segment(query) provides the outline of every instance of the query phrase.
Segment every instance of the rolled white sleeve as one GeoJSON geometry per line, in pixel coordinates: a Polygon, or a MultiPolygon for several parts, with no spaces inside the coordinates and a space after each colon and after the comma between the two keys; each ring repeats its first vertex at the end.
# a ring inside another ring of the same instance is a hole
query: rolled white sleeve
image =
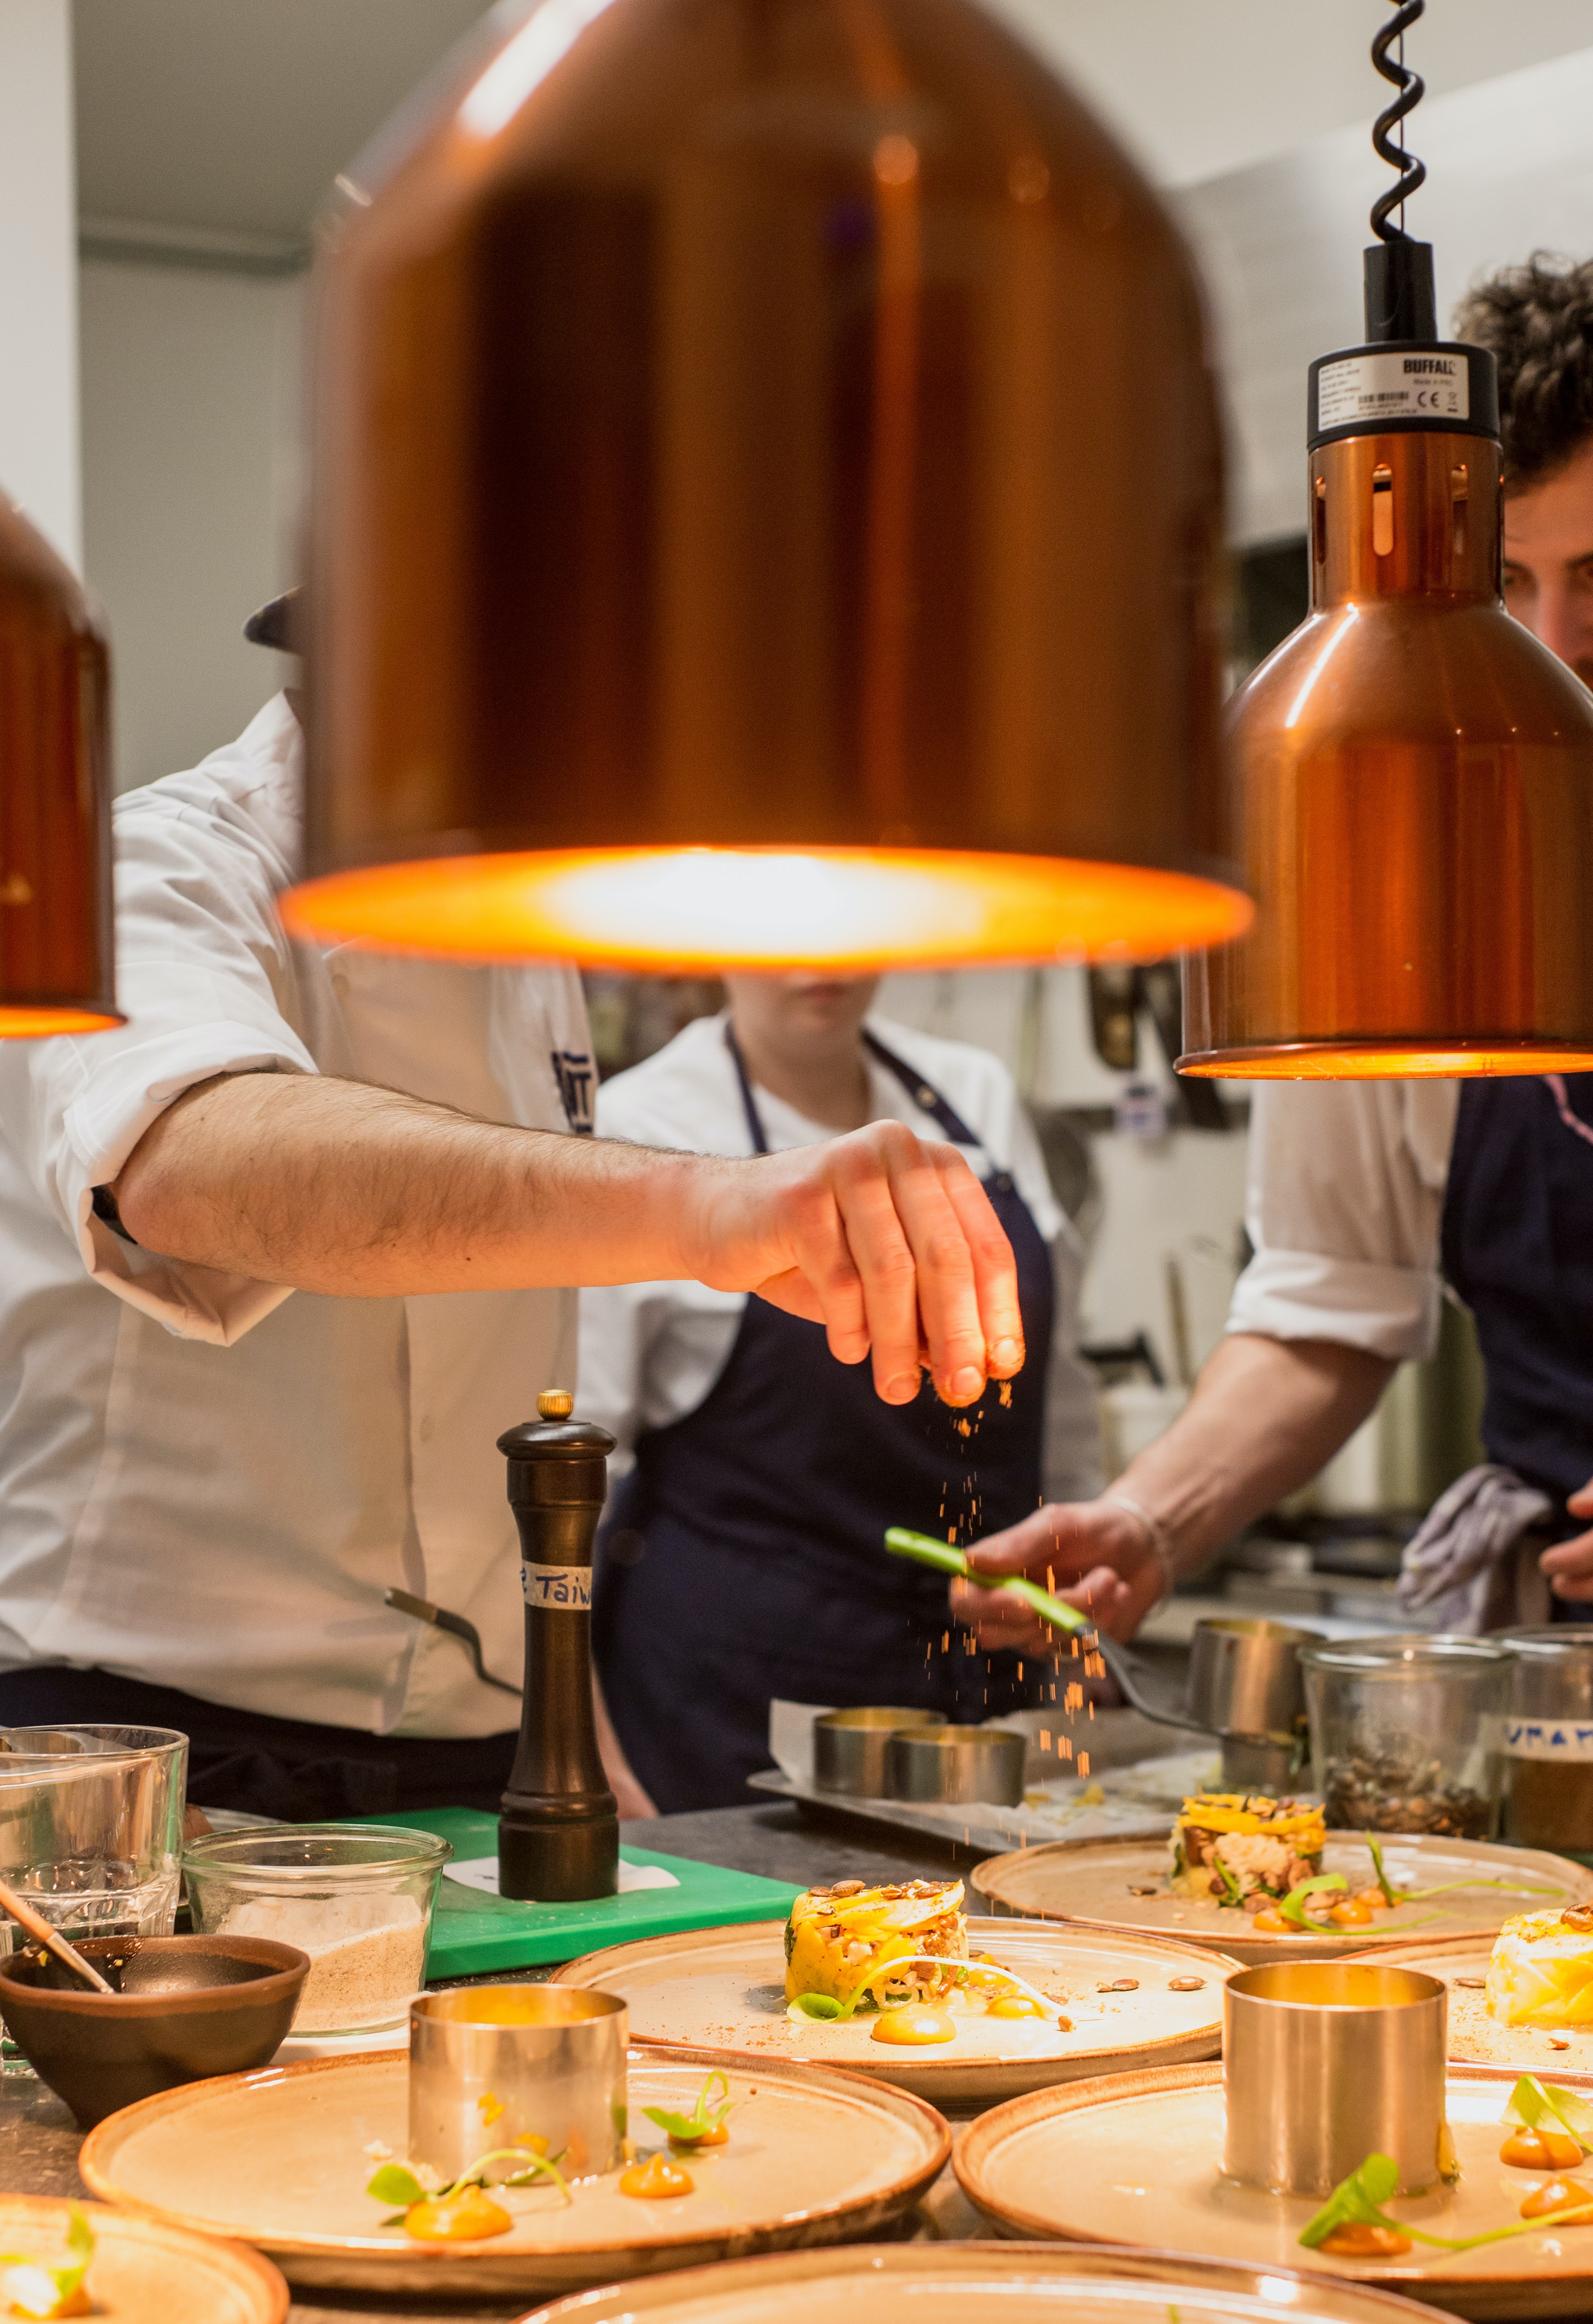
{"type": "Polygon", "coordinates": [[[1440,1303],[1440,1224],[1459,1094],[1453,1083],[1345,1083],[1263,1084],[1253,1097],[1246,1222],[1255,1253],[1236,1287],[1227,1329],[1288,1339],[1327,1339],[1394,1360],[1429,1356],[1436,1347],[1440,1303]]]}
{"type": "Polygon", "coordinates": [[[314,1059],[291,1019],[296,991],[293,954],[275,910],[275,896],[291,874],[264,826],[201,770],[133,794],[117,804],[115,819],[118,1003],[129,1020],[117,1031],[0,1047],[0,1099],[7,1137],[33,1185],[97,1282],[181,1335],[227,1345],[289,1296],[287,1289],[169,1259],[127,1244],[92,1213],[92,1191],[114,1178],[150,1125],[184,1091],[218,1074],[250,1070],[316,1071],[314,1059]]]}

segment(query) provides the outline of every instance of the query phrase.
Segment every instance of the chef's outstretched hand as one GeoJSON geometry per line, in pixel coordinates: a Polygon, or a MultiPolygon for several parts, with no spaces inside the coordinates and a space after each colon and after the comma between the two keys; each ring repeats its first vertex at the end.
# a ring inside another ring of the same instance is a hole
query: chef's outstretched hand
{"type": "MultiPolygon", "coordinates": [[[[1593,1600],[1593,1530],[1552,1546],[1540,1556],[1540,1569],[1549,1580],[1555,1594],[1570,1601],[1583,1602],[1593,1600]]],[[[1593,1517],[1593,1479],[1568,1499],[1567,1508],[1573,1517],[1593,1517]]]]}
{"type": "MultiPolygon", "coordinates": [[[[1108,1635],[1126,1641],[1162,1594],[1164,1575],[1145,1524],[1121,1501],[1104,1497],[1092,1501],[1043,1505],[1032,1516],[969,1546],[970,1565],[991,1576],[1025,1575],[1087,1613],[1108,1635]]],[[[1014,1597],[960,1579],[950,1585],[953,1619],[975,1634],[983,1651],[1010,1648],[1037,1654],[1054,1651],[1060,1637],[1014,1597]]]]}
{"type": "Polygon", "coordinates": [[[876,1392],[889,1404],[906,1404],[918,1395],[925,1365],[943,1401],[963,1406],[977,1399],[989,1379],[1005,1379],[1023,1368],[1024,1351],[1014,1263],[1010,1244],[977,1178],[953,1147],[919,1139],[902,1124],[884,1121],[815,1146],[718,1167],[702,1186],[690,1251],[694,1274],[715,1288],[755,1293],[787,1312],[823,1324],[834,1357],[850,1365],[870,1357],[876,1392]]]}

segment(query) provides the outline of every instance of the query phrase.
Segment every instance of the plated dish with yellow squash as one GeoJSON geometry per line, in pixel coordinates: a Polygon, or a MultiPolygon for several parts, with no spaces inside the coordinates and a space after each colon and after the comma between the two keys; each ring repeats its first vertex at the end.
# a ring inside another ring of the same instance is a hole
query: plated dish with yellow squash
{"type": "Polygon", "coordinates": [[[786,1921],[652,1938],[590,1955],[557,1972],[556,1980],[614,1993],[626,2000],[633,2042],[838,2065],[911,2089],[938,2104],[982,2103],[1066,2079],[1217,2055],[1220,2039],[1222,1981],[1231,1962],[1162,1939],[1117,1939],[968,1916],[960,1883],[843,1881],[802,1892],[786,1921]]]}
{"type": "Polygon", "coordinates": [[[1164,1845],[1135,1840],[1060,1842],[986,1859],[968,1876],[973,1894],[1007,1913],[1083,1926],[1167,1935],[1223,1950],[1249,1965],[1283,1958],[1330,1958],[1422,1937],[1433,1941],[1497,1932],[1508,1919],[1528,1913],[1550,1913],[1593,1901],[1593,1873],[1568,1858],[1540,1851],[1456,1838],[1326,1830],[1313,1803],[1255,1794],[1202,1793],[1187,1798],[1164,1845]]]}
{"type": "Polygon", "coordinates": [[[1493,1936],[1417,1937],[1380,1958],[1439,1977],[1449,1987],[1448,2043],[1451,2061],[1553,2077],[1593,2077],[1593,1907],[1581,1904],[1515,1914],[1493,1936]]]}

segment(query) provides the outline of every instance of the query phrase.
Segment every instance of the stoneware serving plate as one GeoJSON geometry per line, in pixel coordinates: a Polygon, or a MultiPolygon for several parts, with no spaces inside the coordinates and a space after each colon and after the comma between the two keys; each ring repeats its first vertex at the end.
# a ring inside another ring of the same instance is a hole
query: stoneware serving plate
{"type": "Polygon", "coordinates": [[[1593,2075],[1593,2028],[1549,2030],[1499,2024],[1486,2011],[1484,1987],[1494,1940],[1490,1934],[1449,1939],[1413,1937],[1404,1944],[1381,1949],[1374,1957],[1383,1963],[1418,1969],[1441,1978],[1449,1988],[1448,2054],[1453,2062],[1532,2073],[1552,2080],[1578,2081],[1593,2075]]]}
{"type": "MultiPolygon", "coordinates": [[[[964,2192],[996,2228],[1014,2236],[1178,2250],[1262,2270],[1306,2267],[1346,2282],[1369,2283],[1476,2319],[1550,2318],[1586,2314],[1593,2264],[1593,2227],[1540,2230],[1464,2254],[1444,2254],[1415,2244],[1405,2257],[1351,2262],[1302,2248],[1297,2237],[1321,2199],[1276,2196],[1225,2180],[1220,2170],[1224,2115],[1221,2068],[1207,2064],[1073,2084],[1013,2100],[977,2118],[959,2136],[953,2163],[964,2192]]],[[[1432,2235],[1459,2238],[1518,2222],[1520,2203],[1544,2174],[1511,2169],[1498,2161],[1509,2078],[1457,2068],[1448,2085],[1447,2112],[1460,2166],[1459,2183],[1417,2198],[1391,2200],[1389,2212],[1432,2235]]]]}
{"type": "Polygon", "coordinates": [[[551,2185],[499,2198],[515,2219],[511,2233],[469,2244],[422,2244],[382,2223],[390,2209],[363,2192],[384,2155],[403,2158],[407,2138],[407,2056],[385,2052],[262,2071],[191,2086],[127,2107],[92,2132],[79,2158],[82,2177],[96,2193],[141,2216],[246,2242],[271,2255],[294,2283],[442,2296],[543,2293],[758,2252],[868,2236],[907,2212],[945,2164],[950,2138],[941,2116],[916,2098],[852,2075],[808,2067],[656,2050],[633,2052],[629,2075],[630,2128],[642,2157],[667,2143],[643,2111],[649,2106],[690,2114],[710,2064],[722,2063],[734,2101],[728,2144],[690,2158],[693,2192],[654,2201],[620,2194],[616,2173],[576,2184],[568,2207],[551,2185]]]}
{"type": "Polygon", "coordinates": [[[701,2053],[722,2051],[850,2069],[944,2106],[973,2107],[1077,2077],[1212,2058],[1220,2052],[1223,1978],[1237,1964],[1217,1954],[1162,1939],[974,1918],[968,1925],[970,1954],[986,1953],[1061,2005],[1068,2028],[1034,2018],[996,2018],[953,2008],[954,2041],[920,2048],[890,2046],[871,2038],[877,2015],[863,2015],[841,2024],[793,2022],[786,2014],[783,1922],[700,1931],[607,1949],[565,1966],[552,1980],[616,1994],[627,2001],[633,2041],[701,2053]]]}
{"type": "Polygon", "coordinates": [[[1079,2252],[1054,2244],[977,2243],[869,2246],[775,2255],[598,2291],[540,2310],[526,2324],[1167,2324],[1172,2312],[1184,2324],[1421,2324],[1423,2311],[1403,2299],[1374,2289],[1282,2269],[1261,2270],[1162,2253],[1131,2253],[1096,2246],[1079,2252]]]}
{"type": "Polygon", "coordinates": [[[289,2287],[277,2268],[253,2250],[154,2221],[124,2216],[97,2204],[0,2194],[0,2250],[52,2268],[71,2264],[66,2241],[73,2210],[83,2211],[96,2238],[85,2286],[96,2315],[109,2324],[283,2324],[289,2310],[289,2287]]]}
{"type": "MultiPolygon", "coordinates": [[[[1420,1934],[1435,1941],[1459,1936],[1493,1935],[1511,1915],[1593,1897],[1593,1871],[1554,1854],[1477,1841],[1412,1836],[1379,1836],[1386,1871],[1396,1892],[1445,1889],[1447,1893],[1377,1914],[1373,1924],[1335,1933],[1267,1934],[1238,1910],[1174,1893],[1169,1885],[1166,1841],[1066,1841],[1024,1849],[984,1861],[968,1875],[968,1886],[998,1912],[1172,1938],[1218,1950],[1246,1965],[1287,1958],[1343,1958],[1420,1934]]],[[[1351,1893],[1374,1885],[1374,1868],[1365,1840],[1357,1834],[1329,1832],[1323,1856],[1323,1872],[1343,1874],[1351,1893]]]]}

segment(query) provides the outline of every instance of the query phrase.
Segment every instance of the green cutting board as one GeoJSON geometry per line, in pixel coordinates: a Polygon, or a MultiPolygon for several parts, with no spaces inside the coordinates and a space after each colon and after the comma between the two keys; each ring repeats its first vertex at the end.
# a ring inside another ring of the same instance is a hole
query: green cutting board
{"type": "MultiPolygon", "coordinates": [[[[645,1889],[579,1903],[515,1903],[442,1878],[431,1934],[426,1973],[431,1980],[568,1960],[595,1949],[675,1931],[785,1917],[799,1888],[792,1885],[626,1846],[620,1852],[633,1866],[659,1866],[677,1877],[678,1887],[645,1889]]],[[[496,1854],[497,1818],[463,1808],[386,1815],[362,1821],[426,1831],[449,1841],[455,1860],[467,1861],[496,1854]]]]}

